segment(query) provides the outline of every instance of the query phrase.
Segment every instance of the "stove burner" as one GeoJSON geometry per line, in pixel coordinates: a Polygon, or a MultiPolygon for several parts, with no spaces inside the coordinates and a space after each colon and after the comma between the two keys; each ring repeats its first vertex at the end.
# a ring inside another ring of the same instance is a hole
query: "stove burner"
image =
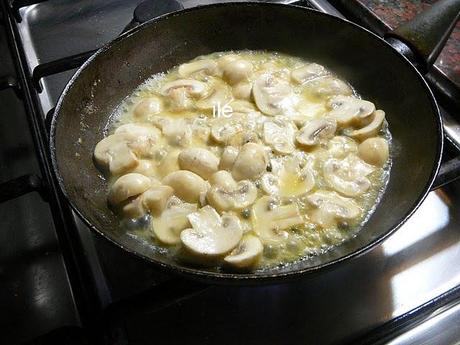
{"type": "Polygon", "coordinates": [[[134,11],[133,19],[139,23],[143,23],[153,18],[172,12],[180,10],[184,8],[182,4],[175,0],[160,1],[154,0],[147,0],[142,2],[138,5],[134,11]]]}
{"type": "Polygon", "coordinates": [[[159,16],[169,13],[173,12],[178,11],[184,8],[183,5],[176,0],[164,0],[160,1],[154,0],[146,0],[142,2],[135,8],[132,21],[126,26],[123,32],[125,32],[135,27],[140,24],[159,16]]]}

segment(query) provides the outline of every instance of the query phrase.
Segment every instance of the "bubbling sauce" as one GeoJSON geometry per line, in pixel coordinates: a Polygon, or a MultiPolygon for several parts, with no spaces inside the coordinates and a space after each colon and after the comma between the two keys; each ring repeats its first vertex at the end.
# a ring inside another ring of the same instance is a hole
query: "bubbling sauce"
{"type": "Polygon", "coordinates": [[[107,135],[96,147],[94,153],[95,162],[109,180],[108,203],[120,217],[122,226],[133,235],[179,260],[220,269],[255,270],[285,264],[327,251],[355,235],[372,212],[384,190],[390,170],[389,147],[391,138],[384,111],[376,108],[372,102],[361,99],[352,87],[321,65],[278,53],[259,51],[233,51],[202,56],[150,78],[121,103],[107,135]]]}

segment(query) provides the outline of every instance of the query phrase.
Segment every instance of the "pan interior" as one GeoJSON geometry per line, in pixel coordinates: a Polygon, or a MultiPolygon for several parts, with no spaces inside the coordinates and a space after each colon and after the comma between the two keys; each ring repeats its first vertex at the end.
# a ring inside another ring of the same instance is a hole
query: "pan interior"
{"type": "Polygon", "coordinates": [[[239,277],[252,278],[267,278],[311,270],[354,253],[383,237],[407,217],[425,194],[439,160],[440,150],[440,122],[431,95],[419,74],[399,55],[376,37],[354,25],[318,12],[295,7],[263,4],[229,4],[203,7],[164,17],[144,25],[126,36],[116,40],[96,55],[91,62],[86,64],[72,80],[62,95],[55,114],[51,147],[59,180],[72,205],[93,228],[121,246],[154,262],[174,268],[185,273],[199,273],[206,277],[225,278],[239,277]],[[393,139],[391,153],[393,164],[387,189],[374,213],[357,236],[323,255],[282,267],[245,275],[209,272],[182,267],[171,259],[153,250],[150,246],[131,237],[119,229],[116,217],[107,207],[106,198],[107,184],[92,162],[92,153],[96,144],[101,140],[110,115],[121,101],[150,76],[196,57],[214,52],[244,49],[277,51],[320,63],[354,86],[364,99],[372,99],[377,108],[385,109],[393,139]]]}

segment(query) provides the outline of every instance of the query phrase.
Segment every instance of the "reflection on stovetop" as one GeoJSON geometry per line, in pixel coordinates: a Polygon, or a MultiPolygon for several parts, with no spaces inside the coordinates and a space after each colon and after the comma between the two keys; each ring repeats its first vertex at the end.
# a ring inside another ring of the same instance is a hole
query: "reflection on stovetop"
{"type": "MultiPolygon", "coordinates": [[[[430,194],[421,207],[405,225],[381,245],[365,255],[322,274],[285,284],[259,287],[233,287],[213,286],[206,289],[191,289],[191,293],[197,295],[154,313],[148,306],[150,298],[155,299],[155,289],[151,288],[174,280],[171,276],[124,252],[93,233],[75,218],[101,302],[109,310],[119,302],[128,301],[140,295],[145,297],[146,308],[141,313],[122,308],[115,323],[124,325],[130,343],[149,343],[154,339],[158,344],[193,343],[198,339],[205,343],[244,343],[249,344],[267,342],[276,344],[311,343],[337,343],[351,340],[397,318],[455,286],[460,284],[460,216],[460,183],[456,182],[430,194]],[[161,337],[156,336],[165,329],[161,337]]],[[[22,21],[19,25],[19,32],[25,44],[26,57],[31,70],[38,64],[96,49],[117,36],[132,19],[133,10],[140,0],[78,1],[57,0],[44,2],[21,9],[22,21]]],[[[43,91],[39,96],[43,114],[47,113],[54,105],[74,70],[42,78],[43,91]]],[[[184,8],[216,1],[183,0],[184,8]]],[[[331,6],[325,1],[311,1],[326,7],[331,6]]]]}

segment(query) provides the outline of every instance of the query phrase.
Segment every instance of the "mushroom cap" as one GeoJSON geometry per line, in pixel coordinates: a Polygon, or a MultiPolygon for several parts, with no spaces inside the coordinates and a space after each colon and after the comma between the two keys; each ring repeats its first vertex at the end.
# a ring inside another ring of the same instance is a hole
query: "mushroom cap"
{"type": "Polygon", "coordinates": [[[281,154],[288,154],[292,153],[295,149],[294,141],[295,133],[297,129],[293,122],[283,117],[277,117],[270,121],[265,121],[263,125],[263,134],[264,142],[269,145],[277,152],[281,154]]]}
{"type": "Polygon", "coordinates": [[[202,73],[206,75],[216,75],[218,72],[218,66],[216,62],[210,59],[199,59],[201,60],[196,60],[189,63],[186,63],[179,66],[178,72],[181,77],[186,78],[191,76],[197,73],[202,73]]]}
{"type": "Polygon", "coordinates": [[[253,67],[252,63],[246,60],[242,59],[237,59],[227,63],[222,67],[223,73],[224,78],[232,85],[233,85],[242,81],[248,81],[252,75],[253,71],[253,67]]]}
{"type": "Polygon", "coordinates": [[[285,108],[292,104],[291,98],[292,94],[292,89],[288,81],[275,76],[271,73],[264,73],[257,77],[253,83],[253,96],[256,104],[260,111],[267,115],[273,116],[281,114],[285,108]]]}
{"type": "Polygon", "coordinates": [[[237,183],[229,172],[222,170],[213,175],[211,179],[211,187],[207,194],[207,200],[211,206],[220,211],[241,210],[251,205],[257,199],[257,189],[252,181],[246,180],[242,180],[237,183]]]}
{"type": "Polygon", "coordinates": [[[200,194],[207,191],[209,185],[200,176],[190,171],[184,170],[179,170],[171,173],[166,176],[163,180],[163,184],[170,186],[174,189],[174,194],[184,201],[192,203],[198,203],[200,198],[200,194]]]}
{"type": "Polygon", "coordinates": [[[178,159],[179,165],[182,170],[188,170],[193,172],[205,179],[209,179],[213,173],[217,172],[219,163],[219,159],[211,151],[201,148],[189,148],[184,150],[179,154],[178,159]]]}
{"type": "Polygon", "coordinates": [[[166,96],[170,96],[171,91],[179,89],[184,89],[187,95],[194,97],[203,97],[207,94],[208,88],[206,84],[200,81],[192,79],[178,79],[164,84],[160,91],[162,95],[166,96]]]}
{"type": "Polygon", "coordinates": [[[261,257],[263,252],[263,247],[262,243],[258,237],[250,234],[244,236],[236,248],[228,255],[224,258],[224,262],[229,265],[235,268],[240,269],[245,269],[253,267],[257,263],[261,257]]]}
{"type": "Polygon", "coordinates": [[[328,106],[333,109],[328,112],[328,116],[335,119],[339,125],[347,125],[351,122],[356,119],[360,119],[365,118],[371,115],[375,110],[375,105],[371,102],[356,98],[352,96],[347,96],[340,95],[332,97],[328,102],[328,106]]]}
{"type": "Polygon", "coordinates": [[[133,116],[137,119],[144,119],[148,118],[149,115],[153,115],[157,114],[161,111],[163,107],[163,103],[161,99],[157,96],[153,96],[148,98],[143,98],[135,107],[133,111],[133,116]]]}
{"type": "Polygon", "coordinates": [[[152,183],[150,179],[143,175],[136,173],[129,173],[118,178],[111,187],[108,198],[109,202],[113,205],[116,205],[127,199],[140,194],[144,192],[149,189],[152,183]]]}
{"type": "Polygon", "coordinates": [[[259,177],[265,170],[267,166],[268,162],[268,158],[267,153],[264,146],[258,144],[252,143],[246,143],[241,149],[235,161],[232,169],[232,173],[233,177],[237,180],[249,179],[253,179],[259,177]]]}
{"type": "Polygon", "coordinates": [[[358,147],[358,153],[359,157],[363,159],[367,163],[380,167],[384,165],[388,161],[389,153],[389,149],[387,140],[383,138],[379,137],[375,137],[364,140],[358,147]]]}
{"type": "Polygon", "coordinates": [[[373,114],[371,118],[371,122],[367,125],[357,130],[353,130],[349,135],[354,138],[361,140],[377,135],[381,128],[384,120],[385,118],[385,113],[381,110],[376,110],[373,114]]]}
{"type": "Polygon", "coordinates": [[[189,214],[188,218],[193,228],[186,229],[182,231],[180,236],[182,243],[186,249],[195,255],[206,258],[212,258],[218,256],[224,256],[237,246],[243,235],[243,231],[239,219],[233,215],[227,215],[219,216],[215,209],[209,206],[205,206],[196,212],[189,214]]]}
{"type": "Polygon", "coordinates": [[[336,120],[332,118],[319,118],[306,123],[300,130],[296,135],[296,139],[299,144],[304,145],[310,146],[319,144],[333,137],[335,133],[337,126],[336,120]]]}
{"type": "Polygon", "coordinates": [[[299,84],[302,84],[309,81],[329,74],[329,72],[322,66],[315,63],[311,63],[295,69],[291,73],[291,78],[299,84]]]}

